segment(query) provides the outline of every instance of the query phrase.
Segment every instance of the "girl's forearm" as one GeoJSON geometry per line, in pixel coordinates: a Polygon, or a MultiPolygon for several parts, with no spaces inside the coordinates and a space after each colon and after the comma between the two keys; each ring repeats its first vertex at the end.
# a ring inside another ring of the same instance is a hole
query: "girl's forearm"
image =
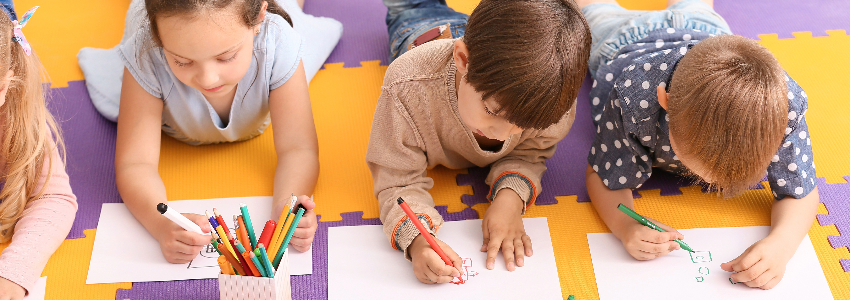
{"type": "Polygon", "coordinates": [[[141,164],[116,167],[116,181],[119,192],[124,202],[128,209],[134,216],[149,232],[154,233],[153,226],[157,224],[156,220],[161,220],[161,215],[155,208],[157,203],[163,203],[167,202],[166,191],[162,180],[158,173],[157,168],[141,164]]]}
{"type": "Polygon", "coordinates": [[[274,179],[273,216],[279,215],[284,206],[289,203],[291,194],[297,195],[312,195],[314,189],[318,178],[319,168],[318,153],[314,151],[306,149],[298,149],[279,155],[274,179]]]}

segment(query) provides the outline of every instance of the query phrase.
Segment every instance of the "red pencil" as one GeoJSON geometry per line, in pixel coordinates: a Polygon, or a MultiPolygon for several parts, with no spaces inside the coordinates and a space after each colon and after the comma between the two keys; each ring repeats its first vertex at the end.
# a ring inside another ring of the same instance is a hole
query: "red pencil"
{"type": "Polygon", "coordinates": [[[271,238],[276,225],[276,221],[270,220],[266,222],[266,223],[259,240],[258,239],[258,244],[262,244],[266,246],[268,249],[271,238]]]}
{"type": "Polygon", "coordinates": [[[213,208],[214,214],[215,219],[222,225],[223,229],[228,236],[226,237],[228,240],[232,240],[234,238],[231,233],[227,225],[224,221],[223,217],[219,214],[216,208],[213,208]]]}
{"type": "Polygon", "coordinates": [[[453,266],[451,261],[444,252],[439,246],[436,241],[431,234],[427,231],[413,212],[400,196],[397,201],[410,220],[421,233],[432,248],[442,259],[448,266],[453,266]]]}

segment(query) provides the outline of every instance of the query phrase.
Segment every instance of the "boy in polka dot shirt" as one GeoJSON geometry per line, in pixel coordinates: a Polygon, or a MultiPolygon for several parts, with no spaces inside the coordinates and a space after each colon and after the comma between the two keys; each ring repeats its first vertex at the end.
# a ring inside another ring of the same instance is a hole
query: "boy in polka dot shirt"
{"type": "Polygon", "coordinates": [[[727,24],[712,8],[710,0],[670,0],[666,11],[629,11],[618,6],[614,0],[578,0],[591,28],[593,41],[589,64],[594,80],[590,95],[593,119],[597,126],[597,134],[588,155],[587,189],[595,208],[608,227],[636,260],[651,260],[681,248],[673,240],[685,237],[669,226],[655,222],[669,232],[661,233],[642,225],[617,210],[620,203],[633,208],[632,189],[638,188],[651,176],[654,169],[680,174],[711,185],[725,197],[733,197],[758,184],[766,175],[775,200],[771,217],[772,227],[768,236],[754,244],[737,258],[721,265],[722,269],[733,273],[731,280],[768,290],[781,281],[787,264],[811,226],[819,201],[810,139],[804,115],[807,109],[807,96],[797,83],[786,74],[769,51],[752,40],[732,35],[727,24]]]}

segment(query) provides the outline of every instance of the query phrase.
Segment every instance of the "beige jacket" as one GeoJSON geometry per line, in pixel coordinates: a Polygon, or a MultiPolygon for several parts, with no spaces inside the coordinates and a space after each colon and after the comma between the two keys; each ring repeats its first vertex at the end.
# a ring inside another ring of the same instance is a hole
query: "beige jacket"
{"type": "Polygon", "coordinates": [[[425,171],[439,165],[454,169],[490,166],[491,170],[485,182],[492,187],[487,199],[491,200],[502,188],[510,188],[520,196],[528,208],[541,191],[540,179],[546,169],[545,160],[554,154],[557,142],[565,137],[574,119],[575,106],[556,124],[544,130],[529,129],[509,137],[498,152],[483,151],[470,130],[462,121],[458,112],[455,79],[456,68],[452,60],[453,40],[448,39],[429,42],[406,53],[394,61],[388,68],[374,117],[366,159],[373,177],[375,194],[379,202],[380,216],[386,233],[393,248],[405,252],[412,241],[419,233],[396,202],[399,197],[403,198],[429,231],[435,235],[443,222],[428,191],[433,187],[433,181],[425,171]]]}

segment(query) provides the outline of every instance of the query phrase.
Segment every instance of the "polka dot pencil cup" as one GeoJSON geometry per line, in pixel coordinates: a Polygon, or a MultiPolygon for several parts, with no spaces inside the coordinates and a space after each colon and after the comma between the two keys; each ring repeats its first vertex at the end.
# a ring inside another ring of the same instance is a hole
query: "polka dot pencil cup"
{"type": "Polygon", "coordinates": [[[273,278],[263,277],[233,275],[219,274],[219,281],[220,299],[225,300],[291,300],[291,291],[290,276],[288,260],[288,252],[282,256],[281,262],[273,278]]]}

